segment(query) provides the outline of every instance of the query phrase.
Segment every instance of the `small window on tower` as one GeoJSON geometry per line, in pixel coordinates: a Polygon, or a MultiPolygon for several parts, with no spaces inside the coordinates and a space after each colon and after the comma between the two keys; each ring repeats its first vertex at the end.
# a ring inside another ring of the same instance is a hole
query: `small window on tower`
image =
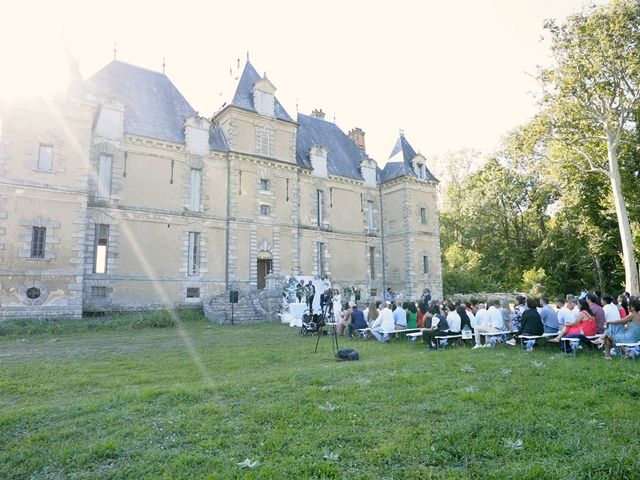
{"type": "Polygon", "coordinates": [[[269,180],[267,179],[261,179],[260,184],[260,190],[263,191],[269,191],[269,180]]]}
{"type": "Polygon", "coordinates": [[[38,163],[38,169],[47,171],[52,170],[53,150],[53,145],[45,145],[41,144],[39,148],[38,163]]]}

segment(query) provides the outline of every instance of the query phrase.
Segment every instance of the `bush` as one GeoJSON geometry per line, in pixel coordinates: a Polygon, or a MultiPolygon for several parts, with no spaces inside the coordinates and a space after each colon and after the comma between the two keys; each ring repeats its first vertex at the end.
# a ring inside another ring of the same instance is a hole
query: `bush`
{"type": "Polygon", "coordinates": [[[132,313],[85,317],[79,320],[63,319],[29,319],[11,320],[0,322],[0,336],[13,335],[28,335],[47,334],[56,335],[69,332],[112,330],[122,329],[167,328],[175,327],[178,321],[196,322],[205,320],[201,310],[161,310],[163,311],[132,313]]]}

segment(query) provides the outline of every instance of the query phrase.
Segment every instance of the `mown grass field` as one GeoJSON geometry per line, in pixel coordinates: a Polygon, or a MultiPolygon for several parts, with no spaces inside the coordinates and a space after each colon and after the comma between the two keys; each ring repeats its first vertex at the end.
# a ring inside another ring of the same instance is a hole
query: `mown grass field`
{"type": "Polygon", "coordinates": [[[621,360],[610,362],[581,351],[576,359],[546,350],[528,354],[503,345],[491,350],[452,349],[434,353],[404,340],[385,345],[374,342],[341,340],[341,346],[353,346],[360,352],[361,361],[338,363],[332,359],[330,338],[322,337],[318,353],[313,353],[316,337],[299,337],[297,330],[283,325],[217,326],[194,314],[184,314],[176,326],[159,328],[167,322],[138,317],[119,319],[94,319],[87,323],[4,325],[0,337],[0,479],[262,478],[267,479],[298,478],[396,479],[433,478],[640,479],[640,364],[621,360]],[[247,458],[254,468],[237,466],[247,458]]]}

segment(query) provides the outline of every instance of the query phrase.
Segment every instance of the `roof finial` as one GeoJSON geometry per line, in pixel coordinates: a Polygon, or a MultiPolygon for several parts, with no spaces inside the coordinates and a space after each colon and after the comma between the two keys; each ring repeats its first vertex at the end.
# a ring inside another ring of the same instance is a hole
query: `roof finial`
{"type": "Polygon", "coordinates": [[[296,113],[299,113],[298,104],[298,98],[296,98],[296,113]]]}
{"type": "Polygon", "coordinates": [[[115,61],[117,58],[117,43],[115,42],[114,41],[113,58],[115,61]]]}
{"type": "Polygon", "coordinates": [[[165,74],[165,68],[166,66],[165,57],[163,57],[162,69],[162,73],[165,74]]]}
{"type": "Polygon", "coordinates": [[[399,132],[400,136],[404,137],[404,131],[403,129],[399,129],[399,132]]]}
{"type": "Polygon", "coordinates": [[[246,56],[247,61],[248,63],[250,59],[249,58],[249,51],[247,51],[246,56]]]}

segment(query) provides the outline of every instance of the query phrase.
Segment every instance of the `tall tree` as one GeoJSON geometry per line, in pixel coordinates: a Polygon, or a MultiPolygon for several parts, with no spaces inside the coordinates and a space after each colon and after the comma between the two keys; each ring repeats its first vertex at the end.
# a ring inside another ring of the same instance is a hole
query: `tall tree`
{"type": "Polygon", "coordinates": [[[609,4],[593,7],[588,11],[569,17],[564,25],[549,20],[545,26],[552,33],[552,49],[555,60],[555,66],[541,71],[540,78],[545,88],[544,104],[551,119],[555,138],[578,154],[587,170],[607,177],[611,188],[620,234],[626,289],[636,295],[640,294],[637,265],[634,252],[632,231],[623,191],[623,183],[620,172],[620,152],[626,139],[633,135],[631,131],[640,103],[640,3],[634,0],[612,0],[609,4]]]}

